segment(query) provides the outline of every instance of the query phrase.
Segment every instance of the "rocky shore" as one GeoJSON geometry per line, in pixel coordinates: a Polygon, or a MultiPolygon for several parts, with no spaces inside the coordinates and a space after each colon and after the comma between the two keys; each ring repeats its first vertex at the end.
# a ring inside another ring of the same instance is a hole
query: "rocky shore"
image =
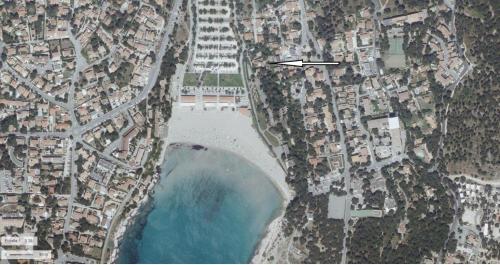
{"type": "Polygon", "coordinates": [[[120,244],[119,243],[123,238],[124,235],[127,230],[128,226],[132,225],[138,215],[140,210],[147,204],[150,198],[151,193],[154,188],[156,183],[159,181],[159,174],[155,174],[153,180],[150,184],[147,189],[147,194],[141,198],[137,206],[129,212],[126,217],[122,219],[118,225],[117,231],[115,233],[113,239],[113,249],[109,258],[108,263],[115,263],[118,257],[119,253],[119,248],[120,244]]]}

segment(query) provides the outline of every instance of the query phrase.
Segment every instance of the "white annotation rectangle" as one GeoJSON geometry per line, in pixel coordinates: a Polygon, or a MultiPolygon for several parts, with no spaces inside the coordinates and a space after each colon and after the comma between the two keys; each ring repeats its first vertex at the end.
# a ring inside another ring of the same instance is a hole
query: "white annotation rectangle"
{"type": "Polygon", "coordinates": [[[0,260],[15,260],[19,259],[38,260],[48,260],[52,258],[52,254],[51,251],[47,250],[2,250],[0,254],[0,260]]]}
{"type": "Polygon", "coordinates": [[[5,246],[36,246],[38,242],[37,241],[37,237],[32,236],[20,235],[18,236],[2,236],[0,239],[0,245],[5,246]]]}

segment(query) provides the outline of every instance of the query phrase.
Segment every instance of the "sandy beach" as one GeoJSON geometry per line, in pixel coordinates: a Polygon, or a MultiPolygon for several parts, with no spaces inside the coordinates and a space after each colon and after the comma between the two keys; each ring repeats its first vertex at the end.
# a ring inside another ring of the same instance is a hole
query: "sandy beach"
{"type": "Polygon", "coordinates": [[[172,111],[172,116],[169,121],[168,131],[168,135],[166,139],[166,144],[179,143],[188,143],[199,144],[209,148],[212,147],[222,149],[233,152],[252,162],[263,171],[280,191],[286,202],[290,201],[291,193],[285,178],[285,173],[271,153],[269,149],[263,142],[256,131],[252,126],[252,121],[251,117],[245,116],[236,111],[228,110],[221,111],[219,110],[193,110],[185,107],[173,106],[172,111]]]}

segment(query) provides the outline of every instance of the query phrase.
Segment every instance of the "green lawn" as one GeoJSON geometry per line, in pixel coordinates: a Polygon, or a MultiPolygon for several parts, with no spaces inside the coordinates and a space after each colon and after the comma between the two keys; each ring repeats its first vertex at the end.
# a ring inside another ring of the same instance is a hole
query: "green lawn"
{"type": "Polygon", "coordinates": [[[185,73],[183,82],[183,86],[196,86],[197,84],[198,74],[192,73],[185,73]]]}
{"type": "Polygon", "coordinates": [[[63,73],[63,78],[68,78],[72,76],[73,72],[73,71],[68,70],[64,70],[63,73]]]}
{"type": "Polygon", "coordinates": [[[129,84],[130,80],[131,80],[133,71],[135,66],[132,64],[128,62],[122,62],[116,71],[112,74],[113,80],[116,80],[117,85],[121,88],[129,84]]]}
{"type": "Polygon", "coordinates": [[[242,87],[243,85],[243,83],[241,75],[237,74],[220,74],[220,86],[223,87],[242,87]]]}
{"type": "Polygon", "coordinates": [[[280,141],[273,135],[268,131],[266,130],[264,133],[266,138],[267,138],[272,146],[278,146],[280,145],[280,141]]]}
{"type": "Polygon", "coordinates": [[[364,209],[362,210],[357,210],[351,211],[351,216],[354,217],[362,218],[371,217],[377,217],[379,218],[383,216],[383,212],[381,210],[369,209],[364,209]]]}
{"type": "Polygon", "coordinates": [[[467,14],[471,16],[476,18],[483,19],[486,17],[479,9],[471,7],[466,7],[465,10],[467,14]]]}
{"type": "MultiPolygon", "coordinates": [[[[243,83],[241,75],[237,74],[219,74],[219,87],[243,87],[243,83]]],[[[218,84],[218,78],[217,74],[210,73],[203,76],[203,80],[202,85],[205,86],[216,87],[218,84]]],[[[193,73],[185,73],[183,83],[184,86],[197,86],[198,82],[199,74],[193,73]]]]}
{"type": "Polygon", "coordinates": [[[218,82],[217,81],[217,74],[206,74],[203,81],[203,85],[205,86],[209,86],[216,87],[218,82]]]}
{"type": "Polygon", "coordinates": [[[405,68],[406,66],[406,61],[405,54],[403,50],[403,38],[401,37],[396,37],[394,38],[389,38],[389,50],[386,51],[383,56],[384,62],[386,67],[389,68],[405,68]]]}
{"type": "Polygon", "coordinates": [[[380,112],[380,108],[378,102],[375,100],[371,100],[371,102],[373,106],[373,110],[375,113],[379,113],[380,112]]]}
{"type": "Polygon", "coordinates": [[[267,125],[265,115],[261,112],[257,111],[256,114],[257,112],[257,122],[259,123],[259,127],[263,130],[266,130],[267,129],[267,125]]]}

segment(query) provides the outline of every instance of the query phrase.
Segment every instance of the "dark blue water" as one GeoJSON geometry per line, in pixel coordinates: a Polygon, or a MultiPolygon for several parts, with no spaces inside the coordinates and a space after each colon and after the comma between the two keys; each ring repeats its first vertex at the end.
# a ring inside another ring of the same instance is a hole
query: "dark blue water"
{"type": "Polygon", "coordinates": [[[135,223],[128,228],[124,239],[121,243],[118,263],[246,263],[251,259],[254,250],[269,223],[279,209],[282,199],[278,191],[257,167],[233,153],[212,149],[198,151],[188,147],[179,149],[170,150],[162,169],[162,179],[155,189],[152,202],[145,207],[135,223]]]}

